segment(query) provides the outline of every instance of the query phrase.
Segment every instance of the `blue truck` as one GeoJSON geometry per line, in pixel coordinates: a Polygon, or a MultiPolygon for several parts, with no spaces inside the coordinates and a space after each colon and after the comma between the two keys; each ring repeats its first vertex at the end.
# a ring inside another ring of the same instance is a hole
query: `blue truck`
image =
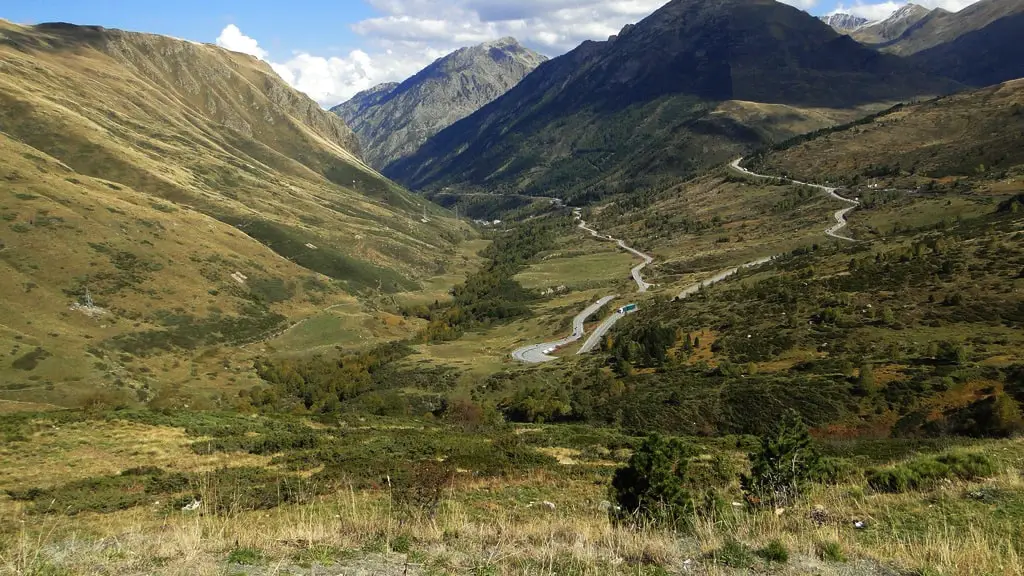
{"type": "Polygon", "coordinates": [[[635,311],[638,309],[638,305],[635,303],[631,303],[617,309],[619,314],[627,314],[635,311]]]}

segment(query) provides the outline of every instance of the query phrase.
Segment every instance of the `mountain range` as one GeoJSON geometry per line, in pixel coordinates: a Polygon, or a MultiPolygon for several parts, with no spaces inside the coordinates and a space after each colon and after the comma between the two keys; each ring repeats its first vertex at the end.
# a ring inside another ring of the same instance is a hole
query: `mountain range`
{"type": "Polygon", "coordinates": [[[331,110],[343,119],[358,135],[368,162],[376,168],[381,168],[412,153],[431,136],[505,93],[547,58],[520,45],[513,37],[494,41],[459,50],[439,59],[401,84],[386,83],[359,94],[331,110]]]}
{"type": "Polygon", "coordinates": [[[768,128],[783,122],[769,114],[747,123],[716,111],[723,102],[736,101],[789,106],[787,113],[802,114],[794,109],[835,109],[953,91],[959,84],[918,71],[902,59],[867,48],[805,12],[770,0],[675,0],[606,42],[589,42],[542,65],[502,97],[429,139],[414,155],[387,166],[383,173],[415,189],[454,187],[524,192],[541,195],[601,195],[624,183],[634,186],[666,176],[685,176],[764,142],[768,128]]]}
{"type": "Polygon", "coordinates": [[[880,21],[866,24],[852,31],[851,36],[860,42],[871,45],[885,44],[896,40],[923,19],[934,13],[941,13],[946,11],[939,8],[932,10],[916,4],[909,3],[902,6],[886,18],[880,21]]]}

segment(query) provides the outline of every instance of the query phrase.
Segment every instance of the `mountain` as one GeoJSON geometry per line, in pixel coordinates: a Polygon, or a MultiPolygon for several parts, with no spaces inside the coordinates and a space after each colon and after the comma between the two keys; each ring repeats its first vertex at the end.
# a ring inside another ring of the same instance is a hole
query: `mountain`
{"type": "MultiPolygon", "coordinates": [[[[1003,19],[1021,14],[1024,10],[1024,0],[983,0],[955,13],[937,9],[926,14],[909,27],[904,32],[882,47],[886,52],[906,56],[953,42],[966,34],[979,33],[1003,19]]],[[[1024,29],[1014,27],[1020,34],[1024,34],[1024,29]]],[[[914,14],[920,14],[920,10],[915,10],[914,14]]],[[[998,42],[1003,41],[1001,37],[998,42]]]]}
{"type": "Polygon", "coordinates": [[[844,13],[838,13],[819,17],[822,21],[840,33],[846,33],[851,32],[869,23],[868,19],[844,13]]]}
{"type": "Polygon", "coordinates": [[[391,94],[400,84],[396,82],[390,82],[377,85],[367,90],[358,93],[348,101],[331,109],[331,111],[343,118],[347,125],[353,117],[354,118],[372,108],[377,106],[391,94]]]}
{"type": "Polygon", "coordinates": [[[440,59],[401,84],[384,84],[362,93],[331,110],[353,127],[363,145],[367,159],[371,165],[380,168],[412,153],[427,139],[453,123],[467,116],[506,92],[544,61],[545,57],[522,46],[512,37],[458,50],[440,59]]]}
{"type": "Polygon", "coordinates": [[[909,3],[902,6],[883,20],[865,25],[852,32],[851,37],[865,44],[883,44],[897,39],[920,21],[934,12],[938,14],[949,13],[941,9],[932,10],[916,4],[909,3]]]}
{"type": "Polygon", "coordinates": [[[787,105],[793,109],[838,108],[949,91],[956,85],[917,73],[896,57],[878,53],[837,32],[804,11],[770,0],[675,0],[606,42],[589,42],[542,65],[508,93],[428,140],[415,155],[387,166],[385,174],[412,187],[436,189],[448,187],[571,197],[592,196],[654,184],[663,177],[683,177],[757,146],[766,140],[765,126],[781,126],[788,120],[769,115],[750,125],[717,111],[725,100],[787,105]]]}
{"type": "Polygon", "coordinates": [[[1024,0],[984,0],[956,13],[948,13],[923,21],[891,47],[892,52],[911,55],[909,60],[915,65],[934,74],[941,74],[971,86],[986,86],[1012,79],[1024,77],[1024,0]]]}
{"type": "Polygon", "coordinates": [[[435,275],[453,249],[458,225],[435,208],[429,223],[420,222],[425,204],[363,163],[355,136],[341,120],[286,84],[263,61],[221,48],[153,35],[66,24],[20,26],[0,21],[0,217],[0,319],[0,348],[11,351],[10,362],[0,363],[0,381],[39,390],[39,398],[67,405],[101,386],[119,385],[142,397],[155,392],[158,383],[241,383],[245,373],[224,370],[246,342],[264,340],[297,319],[320,313],[328,305],[346,311],[329,332],[335,339],[369,337],[356,294],[394,292],[415,288],[419,279],[435,275]]]}

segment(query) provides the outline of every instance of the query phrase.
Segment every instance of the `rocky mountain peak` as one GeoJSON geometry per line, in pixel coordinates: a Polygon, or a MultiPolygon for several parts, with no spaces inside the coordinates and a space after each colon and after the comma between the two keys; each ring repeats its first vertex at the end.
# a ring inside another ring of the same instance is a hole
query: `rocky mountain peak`
{"type": "Polygon", "coordinates": [[[835,13],[825,16],[819,16],[821,20],[839,32],[844,33],[854,30],[868,23],[868,19],[845,13],[835,13]]]}
{"type": "Polygon", "coordinates": [[[381,85],[363,92],[331,110],[352,126],[359,138],[368,161],[379,169],[396,160],[415,151],[426,139],[502,95],[547,59],[543,56],[521,45],[515,38],[505,37],[461,49],[439,59],[402,83],[381,85]]]}

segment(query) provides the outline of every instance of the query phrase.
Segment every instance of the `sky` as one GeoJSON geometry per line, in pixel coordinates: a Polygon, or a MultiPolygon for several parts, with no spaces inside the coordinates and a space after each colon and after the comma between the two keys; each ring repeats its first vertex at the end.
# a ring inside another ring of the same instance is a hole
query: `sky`
{"type": "MultiPolygon", "coordinates": [[[[604,40],[627,24],[642,20],[668,0],[289,0],[180,0],[160,2],[133,0],[0,0],[0,18],[23,24],[59,21],[162,34],[200,42],[212,43],[263,59],[286,81],[327,108],[381,82],[404,80],[436,59],[460,47],[509,36],[550,57],[560,55],[587,39],[604,40]]],[[[816,15],[843,12],[880,20],[904,4],[903,0],[781,0],[816,15]]],[[[917,4],[957,11],[976,0],[919,0],[917,4]]]]}

